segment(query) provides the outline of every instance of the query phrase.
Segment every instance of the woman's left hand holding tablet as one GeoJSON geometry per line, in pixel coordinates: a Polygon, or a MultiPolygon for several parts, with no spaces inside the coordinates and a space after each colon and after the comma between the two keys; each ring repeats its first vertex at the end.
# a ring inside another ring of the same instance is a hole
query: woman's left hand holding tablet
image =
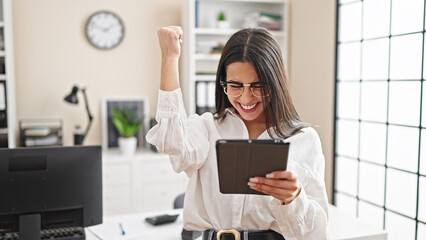
{"type": "Polygon", "coordinates": [[[257,191],[262,192],[266,194],[274,197],[281,201],[285,205],[290,204],[299,194],[301,190],[301,186],[298,181],[298,177],[294,172],[286,170],[287,171],[277,171],[267,174],[266,177],[256,177],[250,178],[248,185],[253,189],[257,191]]]}

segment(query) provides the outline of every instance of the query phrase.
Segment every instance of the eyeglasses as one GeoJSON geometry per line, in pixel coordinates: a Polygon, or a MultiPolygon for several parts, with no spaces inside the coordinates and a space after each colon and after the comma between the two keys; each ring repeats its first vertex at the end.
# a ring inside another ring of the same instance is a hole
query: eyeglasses
{"type": "Polygon", "coordinates": [[[257,97],[265,97],[269,96],[270,92],[270,90],[267,85],[264,84],[260,82],[256,82],[249,84],[245,84],[237,82],[231,81],[227,81],[225,82],[220,82],[220,84],[224,89],[225,94],[232,97],[238,97],[242,95],[244,91],[244,87],[250,87],[252,94],[257,97]]]}

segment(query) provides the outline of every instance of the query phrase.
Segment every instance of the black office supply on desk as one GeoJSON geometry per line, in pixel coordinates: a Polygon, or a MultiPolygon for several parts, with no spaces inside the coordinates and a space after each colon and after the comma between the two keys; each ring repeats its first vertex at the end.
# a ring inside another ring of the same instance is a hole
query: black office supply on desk
{"type": "Polygon", "coordinates": [[[19,122],[19,141],[21,147],[44,147],[63,146],[63,123],[62,119],[48,118],[42,118],[40,119],[21,119],[19,122]]]}
{"type": "Polygon", "coordinates": [[[100,146],[77,146],[73,147],[24,148],[8,149],[0,149],[0,239],[18,239],[22,240],[29,239],[84,239],[84,227],[90,226],[102,223],[102,155],[100,146]]]}
{"type": "Polygon", "coordinates": [[[252,177],[265,177],[265,175],[274,171],[281,171],[286,170],[288,153],[290,144],[280,139],[258,140],[225,140],[224,139],[216,141],[217,162],[218,166],[219,184],[220,192],[226,194],[252,194],[265,195],[264,193],[253,190],[247,184],[252,177]]]}
{"type": "Polygon", "coordinates": [[[165,215],[160,215],[156,216],[148,217],[144,220],[147,220],[145,221],[153,225],[159,225],[174,222],[178,218],[179,214],[172,215],[164,214],[165,215]]]}

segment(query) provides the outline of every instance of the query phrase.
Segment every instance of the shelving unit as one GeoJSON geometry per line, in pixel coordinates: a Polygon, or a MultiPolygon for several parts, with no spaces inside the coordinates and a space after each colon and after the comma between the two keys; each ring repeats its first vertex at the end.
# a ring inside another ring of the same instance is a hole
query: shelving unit
{"type": "Polygon", "coordinates": [[[16,133],[17,131],[16,116],[15,89],[14,76],[13,30],[12,25],[12,11],[11,0],[0,0],[0,148],[5,147],[14,148],[16,145],[16,133]]]}
{"type": "Polygon", "coordinates": [[[219,43],[224,45],[232,34],[244,27],[244,19],[255,11],[281,16],[281,30],[270,30],[271,33],[280,44],[285,64],[287,64],[288,56],[289,4],[289,0],[183,0],[182,9],[182,25],[184,32],[182,51],[181,68],[182,76],[181,83],[185,104],[189,114],[196,113],[200,114],[205,110],[214,110],[214,101],[206,101],[202,103],[211,104],[206,106],[200,106],[197,99],[211,99],[215,92],[210,88],[206,93],[197,93],[197,83],[216,80],[216,71],[218,63],[220,59],[220,53],[216,53],[212,54],[205,50],[207,45],[211,43],[219,43]],[[229,28],[224,29],[216,27],[216,21],[217,17],[220,12],[224,12],[229,23],[229,28]],[[199,94],[206,94],[206,97],[199,94]]]}

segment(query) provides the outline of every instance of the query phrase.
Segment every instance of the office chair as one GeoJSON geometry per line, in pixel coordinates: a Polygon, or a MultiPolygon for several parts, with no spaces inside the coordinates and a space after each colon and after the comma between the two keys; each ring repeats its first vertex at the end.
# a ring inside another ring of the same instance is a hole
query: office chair
{"type": "MultiPolygon", "coordinates": [[[[202,233],[199,231],[188,231],[184,229],[183,229],[181,234],[182,240],[193,240],[199,237],[202,233]]],[[[175,198],[173,206],[175,210],[176,209],[183,208],[184,203],[185,193],[181,193],[183,194],[180,194],[175,198]]]]}
{"type": "Polygon", "coordinates": [[[173,206],[174,209],[179,209],[183,208],[185,193],[183,193],[179,195],[175,198],[173,206]]]}

